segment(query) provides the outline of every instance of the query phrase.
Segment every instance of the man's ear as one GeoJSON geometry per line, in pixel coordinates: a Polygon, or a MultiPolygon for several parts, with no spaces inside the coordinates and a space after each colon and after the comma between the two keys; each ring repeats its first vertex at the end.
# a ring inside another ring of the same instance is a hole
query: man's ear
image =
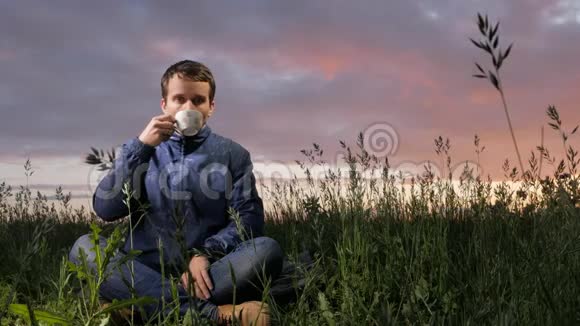
{"type": "Polygon", "coordinates": [[[162,97],[160,101],[160,106],[163,113],[166,113],[166,108],[165,110],[166,104],[165,99],[162,97]]]}
{"type": "Polygon", "coordinates": [[[210,104],[210,109],[208,113],[208,118],[214,113],[215,107],[215,100],[213,100],[210,104]]]}

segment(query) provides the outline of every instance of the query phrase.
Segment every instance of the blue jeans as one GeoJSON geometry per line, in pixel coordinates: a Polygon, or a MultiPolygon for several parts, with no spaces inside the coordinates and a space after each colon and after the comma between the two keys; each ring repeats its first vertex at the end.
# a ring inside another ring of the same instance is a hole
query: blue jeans
{"type": "MultiPolygon", "coordinates": [[[[258,237],[241,243],[231,252],[219,259],[210,257],[210,264],[209,273],[213,286],[209,300],[202,300],[188,294],[185,288],[178,286],[178,295],[180,303],[180,312],[182,316],[191,308],[198,311],[205,317],[217,321],[217,305],[232,304],[234,297],[234,286],[236,293],[236,303],[252,300],[262,300],[262,285],[265,276],[271,279],[276,279],[282,270],[284,256],[279,244],[274,239],[267,237],[258,237]],[[235,285],[231,275],[233,269],[235,285]]],[[[170,282],[167,278],[163,279],[160,271],[153,268],[137,257],[133,262],[134,278],[133,288],[136,296],[148,296],[159,299],[158,303],[143,306],[148,317],[162,310],[162,296],[167,303],[172,301],[170,282]]],[[[114,269],[112,275],[104,282],[99,290],[100,296],[107,300],[131,298],[131,292],[126,282],[131,280],[129,264],[123,264],[120,268],[114,269]]],[[[95,254],[91,249],[92,245],[88,235],[82,235],[74,244],[69,254],[69,260],[76,264],[80,264],[79,249],[83,249],[87,256],[87,260],[91,269],[96,267],[94,262],[95,254]]],[[[178,277],[185,271],[180,271],[175,268],[170,268],[164,272],[178,277]]],[[[123,257],[124,253],[119,251],[112,261],[113,262],[123,257]]],[[[106,239],[100,236],[100,245],[103,249],[106,244],[106,239]]]]}

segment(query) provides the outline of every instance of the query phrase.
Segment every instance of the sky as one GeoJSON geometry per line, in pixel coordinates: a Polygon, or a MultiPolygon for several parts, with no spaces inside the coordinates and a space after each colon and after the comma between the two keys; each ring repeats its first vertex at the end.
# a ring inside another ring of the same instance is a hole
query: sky
{"type": "MultiPolygon", "coordinates": [[[[352,147],[361,131],[370,151],[380,157],[387,155],[393,168],[413,170],[429,159],[440,162],[434,150],[434,139],[440,136],[450,139],[453,165],[467,160],[476,161],[473,140],[476,133],[486,149],[480,156],[481,171],[497,180],[503,177],[501,167],[504,160],[517,161],[500,96],[487,80],[473,78],[476,61],[490,70],[492,60],[469,41],[469,37],[480,40],[476,13],[488,14],[491,22],[499,21],[500,49],[515,43],[500,71],[504,92],[524,163],[540,142],[541,127],[545,125],[545,145],[560,159],[564,153],[559,135],[547,126],[546,108],[555,105],[568,131],[580,122],[580,13],[580,0],[553,0],[311,1],[93,1],[0,1],[0,180],[13,185],[26,184],[23,165],[29,157],[35,172],[27,182],[37,189],[49,191],[60,185],[85,199],[100,175],[82,161],[92,146],[105,149],[116,147],[139,135],[151,118],[160,113],[160,77],[168,66],[185,58],[205,63],[216,77],[216,109],[208,124],[214,132],[236,141],[250,151],[255,171],[266,178],[276,172],[299,171],[293,161],[306,158],[299,151],[320,144],[329,163],[340,163],[344,153],[339,144],[340,139],[352,147]]],[[[570,143],[580,149],[578,137],[571,136],[570,143]]]]}

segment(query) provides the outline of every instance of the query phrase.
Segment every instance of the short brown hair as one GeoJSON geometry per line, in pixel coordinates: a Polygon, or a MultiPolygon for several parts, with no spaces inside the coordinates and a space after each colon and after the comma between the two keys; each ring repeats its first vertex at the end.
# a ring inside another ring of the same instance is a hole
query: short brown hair
{"type": "Polygon", "coordinates": [[[216,87],[213,75],[209,68],[203,64],[199,62],[188,60],[183,60],[172,65],[166,70],[161,79],[161,93],[163,98],[166,99],[167,93],[167,86],[170,79],[177,74],[181,78],[193,81],[206,82],[210,83],[210,92],[209,97],[210,103],[214,99],[216,87]]]}

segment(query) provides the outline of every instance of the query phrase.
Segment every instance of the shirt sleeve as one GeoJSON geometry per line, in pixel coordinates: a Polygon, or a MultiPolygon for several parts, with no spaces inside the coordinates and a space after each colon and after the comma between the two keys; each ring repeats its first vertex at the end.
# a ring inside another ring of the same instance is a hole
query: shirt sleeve
{"type": "Polygon", "coordinates": [[[125,197],[123,193],[123,186],[128,180],[131,190],[135,192],[130,200],[130,204],[133,208],[146,199],[144,186],[144,182],[149,160],[155,151],[155,147],[145,144],[136,137],[123,145],[119,157],[115,160],[113,168],[110,171],[99,183],[93,195],[93,208],[97,216],[106,221],[112,221],[129,215],[129,209],[124,201],[125,197]]]}
{"type": "MultiPolygon", "coordinates": [[[[203,246],[206,251],[210,252],[218,252],[224,254],[231,252],[237,245],[242,242],[242,237],[246,240],[263,235],[264,217],[263,203],[256,189],[256,181],[253,172],[253,166],[249,152],[245,149],[239,164],[231,164],[235,167],[232,173],[232,189],[230,199],[230,205],[239,215],[239,225],[230,215],[230,220],[228,224],[216,234],[206,239],[203,246]]],[[[225,197],[228,198],[227,192],[225,197]]]]}

